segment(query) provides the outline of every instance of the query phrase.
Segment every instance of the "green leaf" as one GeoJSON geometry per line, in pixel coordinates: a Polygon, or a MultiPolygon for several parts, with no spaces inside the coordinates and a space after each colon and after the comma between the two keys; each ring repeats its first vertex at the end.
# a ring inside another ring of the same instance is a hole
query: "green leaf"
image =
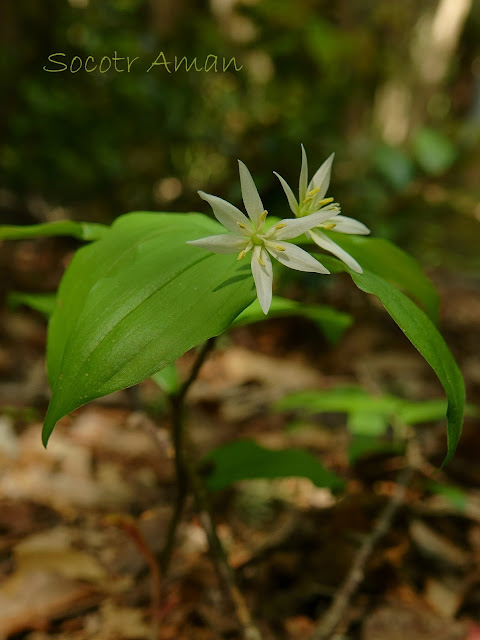
{"type": "Polygon", "coordinates": [[[151,376],[151,378],[166,394],[172,394],[179,389],[180,381],[176,365],[173,362],[151,376]]]}
{"type": "Polygon", "coordinates": [[[373,163],[379,172],[386,178],[393,188],[401,192],[413,178],[414,173],[414,169],[412,161],[408,155],[399,147],[395,147],[384,144],[380,144],[375,150],[373,154],[373,163]]]}
{"type": "Polygon", "coordinates": [[[360,458],[375,453],[400,454],[404,448],[404,443],[397,441],[389,441],[384,438],[377,436],[370,436],[362,434],[354,434],[351,439],[348,446],[348,459],[351,464],[360,458]]]}
{"type": "MultiPolygon", "coordinates": [[[[411,256],[389,241],[381,238],[350,235],[331,231],[325,233],[358,261],[362,268],[378,275],[400,288],[422,306],[436,325],[438,321],[439,297],[430,279],[426,277],[417,261],[411,256]]],[[[327,266],[323,255],[319,260],[327,266]]]]}
{"type": "Polygon", "coordinates": [[[468,505],[468,495],[466,491],[460,488],[450,484],[436,482],[434,481],[429,481],[425,484],[431,492],[435,494],[444,496],[453,506],[464,514],[468,505]]]}
{"type": "Polygon", "coordinates": [[[215,467],[207,479],[207,487],[213,491],[221,489],[241,480],[263,478],[304,477],[310,479],[317,487],[327,487],[335,490],[343,488],[343,480],[333,473],[329,471],[313,456],[303,451],[295,449],[277,450],[271,450],[260,446],[251,440],[240,440],[216,448],[206,456],[205,460],[213,462],[215,467]]]}
{"type": "Polygon", "coordinates": [[[400,400],[395,397],[386,395],[378,396],[372,396],[363,389],[355,386],[349,386],[323,390],[315,390],[290,393],[275,403],[275,409],[282,411],[296,409],[301,409],[310,413],[334,412],[357,413],[374,413],[378,415],[389,415],[394,413],[400,400]]]}
{"type": "Polygon", "coordinates": [[[187,244],[189,240],[219,233],[224,227],[200,214],[133,213],[120,217],[100,240],[82,248],[76,253],[60,285],[56,308],[50,322],[47,351],[47,368],[53,392],[44,425],[42,440],[46,443],[57,421],[63,416],[93,399],[133,385],[151,376],[203,341],[223,332],[256,295],[249,264],[239,263],[229,255],[213,254],[187,244]]]}
{"type": "Polygon", "coordinates": [[[274,317],[299,316],[307,318],[315,323],[325,335],[328,341],[332,344],[336,344],[353,322],[353,318],[348,314],[323,305],[305,305],[295,301],[280,297],[274,296],[272,300],[272,304],[269,311],[268,316],[264,314],[257,299],[246,309],[241,313],[235,321],[232,326],[251,324],[257,322],[274,317]]]}
{"type": "Polygon", "coordinates": [[[348,422],[348,429],[352,434],[370,437],[377,437],[385,434],[388,427],[388,421],[387,416],[383,413],[374,410],[372,411],[357,411],[350,414],[348,422]]]}
{"type": "Polygon", "coordinates": [[[56,294],[41,294],[18,292],[13,291],[13,292],[8,293],[7,302],[10,308],[15,309],[21,305],[25,305],[44,314],[45,316],[50,317],[55,308],[56,300],[56,294]]]}
{"type": "Polygon", "coordinates": [[[388,282],[379,276],[364,269],[364,274],[358,274],[350,270],[338,260],[331,258],[327,262],[335,271],[342,270],[347,270],[358,287],[363,291],[377,296],[389,314],[433,369],[440,381],[446,393],[448,402],[447,413],[447,455],[443,464],[447,463],[453,456],[462,430],[465,398],[465,388],[462,375],[452,355],[442,337],[429,317],[406,296],[388,282]]]}
{"type": "Polygon", "coordinates": [[[456,158],[456,152],[455,147],[447,137],[437,131],[430,128],[424,127],[418,132],[413,140],[413,150],[417,160],[426,173],[436,175],[443,173],[453,164],[456,158]]]}
{"type": "Polygon", "coordinates": [[[18,226],[10,225],[0,226],[0,240],[16,240],[56,236],[70,236],[87,241],[92,241],[101,238],[107,231],[110,228],[104,224],[69,221],[58,221],[60,222],[45,223],[36,225],[22,226],[18,226]]]}

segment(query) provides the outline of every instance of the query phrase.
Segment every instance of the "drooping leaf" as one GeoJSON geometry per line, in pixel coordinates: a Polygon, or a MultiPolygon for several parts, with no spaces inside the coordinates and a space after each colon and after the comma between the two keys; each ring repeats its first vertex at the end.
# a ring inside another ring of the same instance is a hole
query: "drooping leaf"
{"type": "Polygon", "coordinates": [[[380,276],[365,269],[363,275],[353,272],[337,259],[328,257],[322,261],[333,272],[348,271],[356,285],[364,292],[377,296],[387,311],[435,372],[445,391],[447,398],[447,455],[443,464],[447,463],[453,456],[462,430],[465,399],[465,388],[462,375],[452,355],[438,330],[429,317],[409,298],[394,286],[380,276]]]}
{"type": "Polygon", "coordinates": [[[71,221],[65,221],[54,222],[35,225],[22,226],[8,225],[0,226],[0,239],[11,240],[31,239],[40,237],[63,236],[69,236],[88,241],[96,240],[102,237],[107,231],[109,227],[103,224],[71,221]]]}
{"type": "Polygon", "coordinates": [[[342,479],[328,470],[315,458],[311,454],[297,449],[273,450],[262,447],[251,440],[246,439],[233,442],[216,448],[207,455],[205,460],[214,463],[214,467],[207,479],[207,487],[213,491],[222,489],[241,480],[265,478],[300,477],[309,478],[317,487],[327,487],[334,490],[341,489],[344,483],[342,479]]]}
{"type": "Polygon", "coordinates": [[[280,297],[274,295],[272,303],[267,317],[261,309],[258,299],[253,302],[250,306],[241,313],[235,321],[232,326],[243,325],[249,324],[265,320],[265,318],[293,316],[301,316],[307,318],[315,323],[321,330],[330,343],[336,344],[353,322],[353,318],[349,314],[335,310],[334,308],[323,305],[305,305],[295,301],[280,297]]]}
{"type": "Polygon", "coordinates": [[[133,385],[151,376],[181,356],[184,352],[224,330],[255,297],[255,289],[249,264],[237,262],[231,255],[212,254],[185,243],[190,240],[218,233],[224,228],[201,214],[175,214],[135,213],[120,217],[100,240],[80,249],[74,257],[60,285],[56,308],[50,322],[47,353],[48,374],[53,393],[44,425],[43,438],[45,444],[59,418],[91,400],[133,385]]]}
{"type": "Polygon", "coordinates": [[[434,323],[438,324],[439,297],[432,282],[424,273],[420,266],[414,258],[386,239],[363,236],[358,236],[329,231],[327,235],[355,258],[364,270],[374,273],[403,290],[408,295],[421,305],[434,323]]]}

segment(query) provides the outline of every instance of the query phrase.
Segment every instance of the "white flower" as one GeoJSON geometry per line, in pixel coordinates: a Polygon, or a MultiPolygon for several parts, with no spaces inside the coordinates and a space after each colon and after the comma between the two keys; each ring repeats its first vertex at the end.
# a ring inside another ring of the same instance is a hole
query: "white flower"
{"type": "Polygon", "coordinates": [[[336,213],[319,225],[317,229],[306,232],[307,237],[311,238],[317,245],[335,255],[353,270],[359,273],[364,271],[355,259],[319,229],[332,230],[342,233],[367,235],[371,232],[364,224],[352,218],[339,215],[340,207],[337,203],[333,203],[334,198],[325,198],[329,185],[332,165],[334,154],[331,154],[315,173],[312,179],[308,183],[308,165],[306,153],[302,144],[302,162],[299,183],[299,197],[298,201],[289,185],[278,173],[274,172],[280,181],[287,197],[290,208],[297,217],[301,217],[328,210],[336,213]]]}
{"type": "Polygon", "coordinates": [[[334,211],[326,210],[297,219],[285,219],[274,225],[269,230],[264,230],[267,215],[252,177],[245,164],[239,161],[239,169],[243,202],[249,218],[233,205],[218,197],[199,191],[199,195],[212,206],[214,217],[232,233],[212,236],[187,242],[192,245],[207,249],[215,253],[225,254],[238,252],[238,259],[242,259],[252,249],[251,267],[260,304],[263,311],[267,315],[272,299],[272,266],[270,255],[286,266],[301,271],[329,274],[328,270],[308,253],[294,244],[283,241],[296,237],[336,215],[334,211]]]}

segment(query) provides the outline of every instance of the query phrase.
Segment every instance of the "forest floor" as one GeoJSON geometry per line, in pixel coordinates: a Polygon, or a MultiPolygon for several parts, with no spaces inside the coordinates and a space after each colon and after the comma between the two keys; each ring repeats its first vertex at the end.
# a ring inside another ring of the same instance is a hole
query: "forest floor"
{"type": "MultiPolygon", "coordinates": [[[[345,414],[322,414],[296,430],[287,428],[293,416],[271,410],[272,401],[291,391],[359,384],[372,393],[391,393],[414,401],[442,397],[442,390],[431,370],[375,300],[362,294],[341,276],[325,301],[353,314],[356,321],[337,346],[329,345],[315,326],[300,318],[276,319],[231,331],[208,358],[189,393],[189,432],[198,459],[216,446],[244,437],[270,448],[298,447],[316,455],[326,467],[346,479],[345,489],[339,495],[301,478],[244,481],[210,496],[218,531],[248,604],[266,640],[307,640],[319,625],[365,543],[377,542],[356,580],[358,588],[346,599],[334,638],[348,640],[480,640],[480,424],[478,415],[467,416],[457,453],[446,469],[438,470],[446,451],[446,421],[423,424],[412,430],[406,454],[371,453],[349,463],[345,414]],[[398,494],[399,477],[404,492],[381,540],[374,539],[379,517],[398,494]],[[399,475],[407,464],[414,469],[408,480],[399,475]]],[[[49,395],[44,362],[46,323],[41,315],[25,309],[2,309],[0,319],[0,638],[55,640],[213,640],[242,638],[234,612],[209,555],[206,536],[191,501],[183,516],[169,574],[158,574],[154,560],[162,550],[176,495],[173,451],[165,397],[152,381],[83,407],[59,422],[46,451],[41,444],[41,426],[49,395]]],[[[439,270],[431,274],[442,298],[441,329],[466,379],[468,402],[480,407],[480,280],[439,270]]],[[[28,290],[57,283],[64,261],[51,241],[13,245],[3,257],[7,287],[28,290]]],[[[180,373],[186,377],[195,355],[188,353],[179,362],[180,373]]]]}

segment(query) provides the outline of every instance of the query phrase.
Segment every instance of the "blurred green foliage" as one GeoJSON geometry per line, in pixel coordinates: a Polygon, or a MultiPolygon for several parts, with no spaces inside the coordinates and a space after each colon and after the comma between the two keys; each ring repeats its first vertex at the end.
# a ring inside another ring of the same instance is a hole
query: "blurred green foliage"
{"type": "Polygon", "coordinates": [[[361,219],[379,234],[391,237],[428,264],[437,264],[447,257],[469,267],[477,263],[474,236],[479,223],[478,184],[480,121],[480,6],[473,3],[454,48],[450,53],[446,73],[436,84],[421,78],[414,53],[416,33],[438,8],[436,0],[385,3],[360,0],[248,0],[236,1],[216,0],[48,0],[44,2],[4,0],[0,6],[0,69],[3,99],[0,103],[0,203],[3,222],[16,223],[22,211],[31,211],[30,222],[55,219],[61,206],[64,216],[105,223],[130,210],[206,210],[195,191],[200,188],[235,202],[240,198],[236,161],[239,156],[250,167],[269,209],[282,217],[288,208],[271,170],[276,169],[290,181],[298,175],[301,141],[305,144],[315,169],[334,149],[336,153],[331,192],[341,203],[345,214],[361,219]],[[66,65],[75,57],[93,56],[97,65],[103,56],[139,58],[127,72],[125,60],[118,65],[125,71],[47,73],[49,54],[63,52],[66,65]],[[412,101],[403,139],[391,135],[379,104],[391,83],[403,83],[412,101]],[[235,59],[241,71],[180,71],[169,74],[163,67],[146,70],[162,50],[167,60],[185,56],[202,66],[208,55],[235,59]],[[455,257],[461,246],[463,258],[455,257]]]}

